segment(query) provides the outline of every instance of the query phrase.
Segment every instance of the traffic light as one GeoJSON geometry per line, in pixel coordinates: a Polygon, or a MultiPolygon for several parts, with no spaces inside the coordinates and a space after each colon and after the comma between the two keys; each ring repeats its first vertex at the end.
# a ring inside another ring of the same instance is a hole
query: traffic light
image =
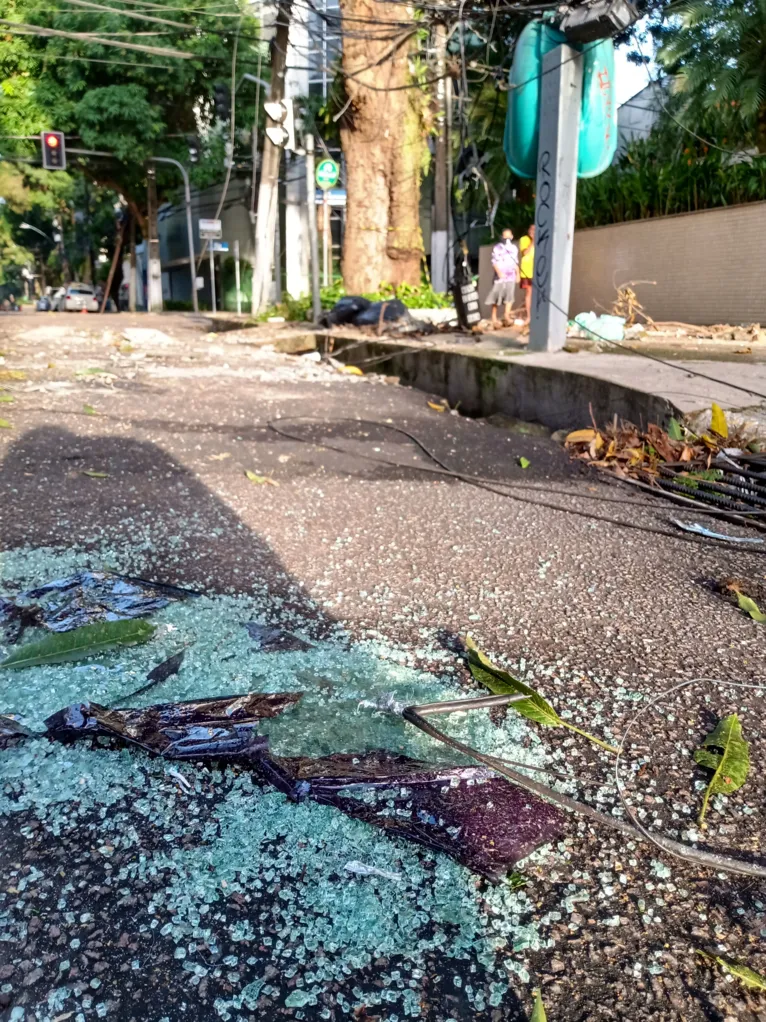
{"type": "Polygon", "coordinates": [[[65,138],[64,133],[53,131],[41,131],[42,155],[42,164],[44,169],[49,170],[66,170],[66,159],[65,138]]]}
{"type": "Polygon", "coordinates": [[[295,137],[295,122],[293,101],[289,99],[284,99],[280,101],[264,103],[264,109],[268,117],[275,122],[276,126],[266,126],[266,135],[275,145],[282,146],[287,150],[295,150],[296,146],[295,137]]]}
{"type": "Polygon", "coordinates": [[[195,136],[191,135],[187,137],[187,141],[189,160],[189,164],[196,164],[199,162],[200,154],[200,146],[199,139],[195,136]]]}
{"type": "Polygon", "coordinates": [[[214,105],[216,117],[222,121],[227,121],[230,119],[231,107],[231,99],[229,86],[224,83],[217,83],[214,87],[214,105]]]}

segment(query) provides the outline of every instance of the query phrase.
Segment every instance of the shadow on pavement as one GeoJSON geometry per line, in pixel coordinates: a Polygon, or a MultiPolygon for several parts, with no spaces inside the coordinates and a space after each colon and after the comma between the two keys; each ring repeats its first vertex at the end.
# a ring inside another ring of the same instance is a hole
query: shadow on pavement
{"type": "MultiPolygon", "coordinates": [[[[125,570],[162,582],[198,586],[208,592],[265,590],[276,601],[311,620],[315,634],[330,630],[336,622],[319,612],[268,545],[190,471],[154,444],[118,437],[86,437],[52,426],[30,431],[11,445],[0,467],[0,550],[49,547],[99,552],[106,561],[112,549],[125,570]],[[84,472],[104,472],[106,477],[90,477],[84,472]]],[[[95,850],[93,834],[100,822],[81,809],[76,821],[54,836],[26,811],[0,837],[0,859],[8,863],[34,863],[42,875],[61,876],[45,899],[34,903],[35,921],[18,941],[24,961],[42,960],[40,973],[12,974],[12,992],[3,987],[0,1012],[15,1005],[44,1003],[49,991],[63,982],[55,970],[72,930],[57,910],[57,889],[70,879],[85,891],[97,909],[98,927],[90,936],[105,985],[116,991],[109,1014],[116,1022],[131,1022],[147,992],[154,998],[155,1016],[166,1015],[171,1021],[206,1022],[213,1016],[211,1000],[191,991],[181,962],[172,962],[173,945],[142,925],[156,947],[144,947],[138,923],[151,896],[147,886],[130,898],[113,888],[103,856],[95,850]],[[128,964],[139,949],[158,961],[135,974],[128,964]]],[[[425,955],[421,1018],[441,1022],[445,1019],[520,1022],[527,1016],[510,988],[505,994],[500,1017],[495,1009],[477,1010],[463,990],[452,986],[452,974],[460,972],[471,983],[463,962],[425,955]]],[[[114,859],[129,872],[132,861],[157,851],[192,849],[196,839],[190,831],[181,844],[168,846],[160,828],[142,827],[140,842],[114,859]]],[[[91,962],[72,954],[71,982],[79,972],[88,979],[91,962]]],[[[274,1018],[278,1004],[248,1014],[250,1019],[274,1018]]],[[[319,1019],[321,1006],[303,1011],[305,1019],[319,1019]]],[[[329,1017],[337,1022],[348,1016],[337,1006],[329,1017]]],[[[386,1018],[383,1007],[359,1018],[386,1018]]],[[[256,930],[269,928],[253,913],[256,930]]],[[[405,979],[412,963],[399,963],[405,979]]],[[[2,890],[12,882],[5,875],[2,890]]]]}

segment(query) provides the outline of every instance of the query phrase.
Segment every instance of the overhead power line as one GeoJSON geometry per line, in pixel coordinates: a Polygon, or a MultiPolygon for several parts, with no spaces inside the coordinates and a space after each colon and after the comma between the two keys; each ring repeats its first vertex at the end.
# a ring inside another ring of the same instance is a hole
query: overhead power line
{"type": "Polygon", "coordinates": [[[178,59],[195,59],[195,54],[174,49],[153,47],[135,43],[122,42],[93,35],[66,31],[12,21],[8,19],[0,18],[0,24],[7,26],[10,34],[65,38],[95,44],[115,47],[153,54],[157,56],[178,59]]]}
{"type": "Polygon", "coordinates": [[[189,31],[193,27],[183,23],[158,17],[141,12],[117,9],[84,0],[64,0],[64,2],[75,6],[112,14],[116,14],[122,17],[132,18],[153,23],[180,28],[185,31],[189,31]]]}

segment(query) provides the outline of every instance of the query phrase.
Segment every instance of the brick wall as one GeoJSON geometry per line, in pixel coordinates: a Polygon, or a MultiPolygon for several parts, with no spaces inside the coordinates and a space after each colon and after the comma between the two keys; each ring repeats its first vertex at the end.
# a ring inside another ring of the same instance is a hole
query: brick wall
{"type": "Polygon", "coordinates": [[[656,281],[656,286],[641,283],[635,289],[647,313],[655,320],[674,320],[697,324],[766,322],[766,201],[743,205],[577,231],[574,240],[570,315],[589,310],[600,312],[610,308],[616,295],[615,284],[639,279],[656,281]]]}

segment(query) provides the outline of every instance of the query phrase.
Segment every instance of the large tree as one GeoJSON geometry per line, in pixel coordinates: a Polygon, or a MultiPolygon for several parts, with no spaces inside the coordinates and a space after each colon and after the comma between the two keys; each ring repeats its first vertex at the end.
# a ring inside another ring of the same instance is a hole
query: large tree
{"type": "Polygon", "coordinates": [[[352,292],[375,291],[382,283],[418,285],[420,280],[423,243],[420,226],[421,177],[428,159],[427,126],[428,96],[412,63],[418,28],[410,9],[402,3],[373,0],[341,0],[343,23],[343,70],[348,104],[341,120],[341,138],[346,165],[347,208],[342,265],[345,287],[352,292]]]}

